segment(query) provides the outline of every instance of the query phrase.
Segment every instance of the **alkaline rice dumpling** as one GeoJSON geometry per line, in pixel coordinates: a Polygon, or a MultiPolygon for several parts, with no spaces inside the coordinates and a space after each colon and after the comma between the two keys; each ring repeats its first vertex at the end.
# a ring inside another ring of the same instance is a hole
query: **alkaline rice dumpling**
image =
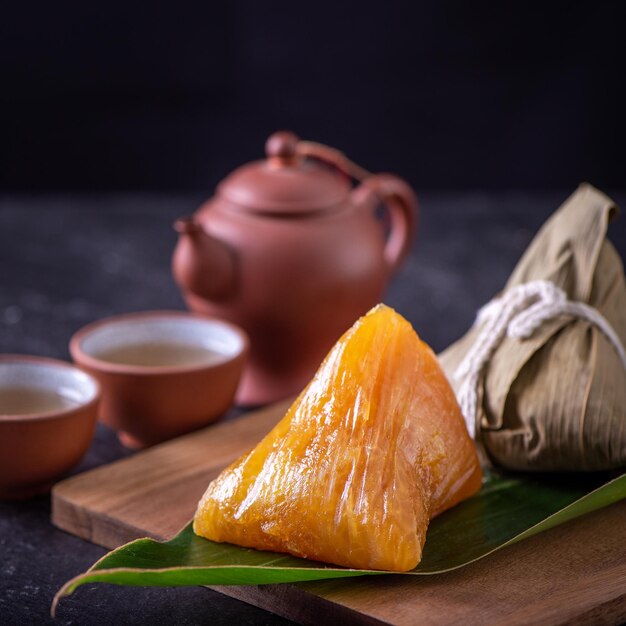
{"type": "Polygon", "coordinates": [[[419,563],[430,519],[478,491],[483,477],[475,447],[467,432],[456,398],[431,349],[419,339],[409,323],[387,306],[379,305],[355,323],[334,346],[312,380],[275,428],[255,448],[223,471],[210,485],[199,503],[193,526],[196,533],[211,540],[260,549],[276,551],[350,567],[408,572],[419,563]]]}

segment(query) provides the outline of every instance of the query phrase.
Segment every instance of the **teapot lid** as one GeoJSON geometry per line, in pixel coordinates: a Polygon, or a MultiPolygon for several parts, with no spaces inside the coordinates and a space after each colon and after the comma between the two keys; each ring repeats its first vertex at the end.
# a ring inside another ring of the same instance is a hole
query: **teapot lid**
{"type": "Polygon", "coordinates": [[[218,195],[233,204],[256,213],[277,214],[318,212],[344,201],[350,190],[350,184],[348,178],[337,171],[305,157],[298,152],[299,138],[291,132],[279,131],[270,136],[265,145],[267,159],[252,162],[238,168],[218,185],[218,195]]]}

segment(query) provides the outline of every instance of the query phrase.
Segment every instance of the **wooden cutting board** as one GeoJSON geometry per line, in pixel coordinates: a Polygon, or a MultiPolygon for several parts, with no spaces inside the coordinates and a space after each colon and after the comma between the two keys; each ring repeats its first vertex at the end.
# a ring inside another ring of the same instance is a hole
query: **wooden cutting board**
{"type": "MultiPolygon", "coordinates": [[[[422,577],[386,576],[283,585],[216,587],[218,591],[305,624],[461,624],[528,624],[619,623],[626,620],[626,500],[543,533],[452,573],[422,577]]],[[[209,482],[226,465],[256,444],[282,416],[288,404],[283,403],[191,434],[150,449],[128,458],[65,480],[54,487],[52,494],[52,520],[59,528],[111,549],[138,537],[170,538],[191,519],[197,502],[209,482]]]]}

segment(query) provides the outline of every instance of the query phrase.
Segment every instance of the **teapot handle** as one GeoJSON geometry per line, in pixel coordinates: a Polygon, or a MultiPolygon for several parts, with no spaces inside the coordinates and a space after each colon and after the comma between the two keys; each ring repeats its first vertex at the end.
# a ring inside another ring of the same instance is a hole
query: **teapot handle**
{"type": "Polygon", "coordinates": [[[389,212],[390,220],[390,226],[389,235],[384,250],[384,257],[389,273],[393,274],[407,257],[416,232],[418,217],[418,203],[416,195],[411,187],[403,179],[391,174],[376,174],[368,177],[354,190],[353,195],[355,202],[359,204],[366,202],[373,194],[383,203],[389,212]]]}
{"type": "Polygon", "coordinates": [[[384,251],[384,257],[389,273],[395,272],[407,256],[416,231],[418,219],[418,200],[412,188],[403,179],[391,174],[372,174],[346,157],[341,151],[319,143],[299,140],[295,151],[302,156],[316,158],[332,165],[349,177],[362,182],[353,192],[353,199],[356,205],[366,204],[373,194],[386,206],[390,216],[390,232],[384,251]]]}

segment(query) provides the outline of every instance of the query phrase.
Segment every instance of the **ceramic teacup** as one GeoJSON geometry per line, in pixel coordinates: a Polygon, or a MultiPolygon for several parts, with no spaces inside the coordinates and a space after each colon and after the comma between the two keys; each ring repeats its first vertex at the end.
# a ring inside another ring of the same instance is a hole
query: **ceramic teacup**
{"type": "Polygon", "coordinates": [[[98,321],[79,330],[70,340],[70,351],[76,363],[97,378],[103,389],[100,417],[101,421],[116,430],[122,443],[130,447],[142,447],[155,444],[199,428],[216,420],[232,405],[243,367],[248,347],[247,336],[234,325],[207,317],[184,312],[158,311],[126,314],[98,321]]]}
{"type": "Polygon", "coordinates": [[[100,390],[98,384],[90,375],[67,363],[48,358],[17,355],[0,355],[0,499],[13,499],[25,497],[46,491],[54,481],[78,463],[90,445],[94,434],[100,390]]]}

